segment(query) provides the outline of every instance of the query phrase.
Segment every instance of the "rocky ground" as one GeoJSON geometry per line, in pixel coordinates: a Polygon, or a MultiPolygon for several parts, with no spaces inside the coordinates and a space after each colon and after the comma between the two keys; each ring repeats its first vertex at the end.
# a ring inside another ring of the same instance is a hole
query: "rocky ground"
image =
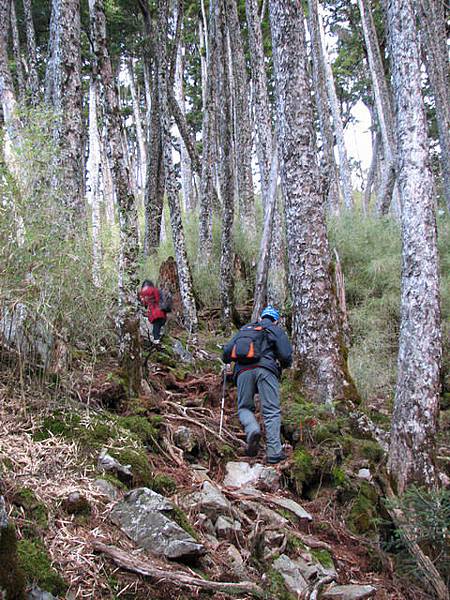
{"type": "Polygon", "coordinates": [[[329,415],[305,402],[288,376],[283,384],[283,431],[289,459],[278,466],[265,466],[263,450],[254,460],[244,457],[245,444],[235,412],[235,390],[227,387],[224,426],[219,436],[220,409],[222,389],[216,339],[203,342],[193,355],[181,340],[167,338],[162,348],[149,348],[146,392],[139,398],[125,402],[122,380],[113,360],[105,358],[93,368],[80,358],[74,365],[70,386],[57,381],[22,378],[22,386],[17,386],[17,372],[2,371],[0,430],[1,493],[6,501],[0,509],[0,584],[9,594],[6,598],[135,598],[172,599],[205,598],[328,599],[355,600],[369,598],[406,600],[431,598],[410,579],[394,574],[395,557],[380,550],[380,542],[389,538],[390,525],[376,477],[383,464],[383,427],[388,419],[378,410],[378,443],[361,435],[361,428],[346,414],[329,415]]]}

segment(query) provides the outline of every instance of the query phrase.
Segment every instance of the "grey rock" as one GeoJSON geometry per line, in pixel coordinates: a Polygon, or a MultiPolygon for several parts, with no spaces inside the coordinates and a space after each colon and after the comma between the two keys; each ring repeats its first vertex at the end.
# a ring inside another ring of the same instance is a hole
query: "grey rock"
{"type": "Polygon", "coordinates": [[[111,512],[110,519],[117,525],[134,541],[141,547],[154,553],[172,559],[186,557],[196,557],[204,554],[205,548],[170,518],[170,513],[174,508],[174,504],[169,500],[147,488],[139,488],[126,495],[124,501],[117,503],[111,512]]]}
{"type": "Polygon", "coordinates": [[[94,485],[99,492],[104,496],[113,501],[117,500],[119,496],[119,492],[117,488],[110,482],[104,479],[97,479],[94,481],[94,485]]]}
{"type": "Polygon", "coordinates": [[[352,585],[335,586],[324,592],[322,594],[321,598],[331,600],[363,600],[374,596],[376,592],[376,587],[369,585],[362,585],[350,584],[352,585]]]}
{"type": "Polygon", "coordinates": [[[62,504],[67,513],[75,515],[85,515],[91,513],[91,507],[89,502],[85,496],[78,491],[74,491],[69,493],[68,497],[64,500],[62,504]]]}
{"type": "Polygon", "coordinates": [[[208,474],[208,469],[202,465],[198,464],[191,464],[191,468],[194,478],[197,482],[202,483],[205,481],[211,481],[211,480],[208,474]]]}
{"type": "Polygon", "coordinates": [[[38,586],[33,586],[31,590],[28,592],[27,596],[27,600],[57,600],[57,598],[50,593],[46,591],[41,590],[38,586]]]}
{"type": "Polygon", "coordinates": [[[176,446],[186,452],[191,453],[198,444],[197,439],[192,430],[185,426],[180,426],[174,433],[174,441],[176,446]]]}
{"type": "Polygon", "coordinates": [[[215,530],[214,525],[210,518],[205,514],[203,513],[199,513],[197,517],[196,526],[200,528],[211,535],[215,535],[215,530]]]}
{"type": "Polygon", "coordinates": [[[179,340],[176,340],[174,344],[173,345],[173,350],[177,356],[181,359],[182,362],[187,364],[191,364],[195,362],[195,360],[191,352],[184,348],[182,344],[179,340]]]}
{"type": "Polygon", "coordinates": [[[361,468],[358,472],[357,477],[358,475],[358,478],[370,481],[372,478],[370,470],[367,468],[361,468]]]}
{"type": "Polygon", "coordinates": [[[271,497],[271,501],[275,504],[283,508],[288,510],[297,516],[298,518],[307,520],[312,521],[313,517],[300,505],[291,499],[279,496],[277,497],[271,497]]]}
{"type": "Polygon", "coordinates": [[[106,448],[102,448],[98,460],[97,466],[100,471],[105,472],[109,472],[115,474],[121,482],[128,484],[132,482],[133,477],[130,465],[123,465],[118,461],[110,455],[108,453],[106,448]]]}
{"type": "Polygon", "coordinates": [[[188,510],[195,509],[205,513],[209,516],[215,518],[217,514],[228,513],[231,508],[231,504],[227,499],[215,485],[209,481],[205,481],[202,485],[201,490],[185,497],[182,501],[184,507],[188,510]]]}
{"type": "Polygon", "coordinates": [[[275,491],[279,486],[279,476],[276,470],[272,467],[266,467],[262,464],[258,463],[252,465],[246,462],[235,462],[231,461],[226,464],[226,475],[223,482],[224,486],[236,488],[262,487],[271,491],[275,491]]]}
{"type": "Polygon", "coordinates": [[[235,575],[239,578],[246,576],[247,572],[242,555],[240,553],[236,547],[232,543],[226,547],[225,553],[229,560],[229,566],[235,575]]]}
{"type": "Polygon", "coordinates": [[[285,527],[289,524],[288,520],[275,511],[259,503],[249,500],[245,500],[240,503],[240,506],[245,513],[250,513],[256,515],[258,519],[262,520],[267,527],[272,528],[281,528],[285,527]]]}
{"type": "Polygon", "coordinates": [[[273,549],[273,548],[278,547],[283,543],[285,537],[285,533],[283,532],[270,530],[266,530],[265,533],[265,539],[268,546],[273,549]]]}
{"type": "Polygon", "coordinates": [[[6,509],[5,501],[3,496],[0,496],[0,529],[3,529],[7,527],[9,522],[8,517],[8,515],[6,509]]]}
{"type": "Polygon", "coordinates": [[[289,590],[301,598],[308,587],[308,583],[301,573],[301,571],[295,561],[291,560],[287,555],[282,554],[273,564],[273,568],[281,574],[289,590]]]}
{"type": "Polygon", "coordinates": [[[213,550],[215,550],[219,547],[220,543],[218,539],[213,535],[209,534],[205,534],[205,538],[213,550]]]}
{"type": "Polygon", "coordinates": [[[219,516],[216,522],[215,527],[218,537],[223,538],[229,538],[240,532],[242,528],[240,522],[229,518],[224,516],[219,516]]]}

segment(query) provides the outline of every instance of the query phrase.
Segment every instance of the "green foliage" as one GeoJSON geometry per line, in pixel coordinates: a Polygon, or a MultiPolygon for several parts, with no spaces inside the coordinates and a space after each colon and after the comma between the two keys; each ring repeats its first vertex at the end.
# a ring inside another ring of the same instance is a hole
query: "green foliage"
{"type": "Polygon", "coordinates": [[[311,549],[311,553],[316,560],[324,567],[329,569],[334,568],[334,564],[333,559],[329,551],[322,549],[311,549]]]}
{"type": "Polygon", "coordinates": [[[387,549],[398,553],[398,561],[399,569],[409,576],[421,578],[421,565],[408,553],[404,538],[405,533],[425,551],[447,583],[450,584],[450,490],[444,488],[437,491],[429,491],[412,485],[405,492],[401,498],[386,502],[387,506],[394,509],[400,509],[404,518],[404,522],[400,528],[396,530],[393,539],[387,544],[387,549]]]}
{"type": "Polygon", "coordinates": [[[20,565],[26,575],[27,582],[36,584],[43,589],[57,596],[63,595],[67,589],[67,585],[63,579],[56,570],[52,567],[50,558],[43,544],[36,540],[32,541],[27,539],[23,539],[18,542],[17,547],[20,565]]]}
{"type": "Polygon", "coordinates": [[[48,515],[46,506],[37,499],[33,491],[30,488],[24,487],[15,491],[13,498],[13,503],[17,506],[21,506],[24,510],[27,518],[33,521],[38,527],[43,529],[48,526],[48,515]]]}
{"type": "Polygon", "coordinates": [[[314,464],[312,455],[308,451],[303,448],[297,448],[293,455],[293,462],[292,473],[298,493],[301,494],[303,485],[309,481],[314,472],[314,464]]]}
{"type": "Polygon", "coordinates": [[[347,524],[350,530],[359,534],[372,534],[377,531],[378,521],[378,495],[374,486],[363,480],[359,485],[358,491],[347,519],[347,524]]]}
{"type": "Polygon", "coordinates": [[[24,600],[25,596],[25,574],[18,559],[17,548],[17,542],[16,533],[12,524],[0,529],[0,593],[5,592],[5,600],[24,600]]]}

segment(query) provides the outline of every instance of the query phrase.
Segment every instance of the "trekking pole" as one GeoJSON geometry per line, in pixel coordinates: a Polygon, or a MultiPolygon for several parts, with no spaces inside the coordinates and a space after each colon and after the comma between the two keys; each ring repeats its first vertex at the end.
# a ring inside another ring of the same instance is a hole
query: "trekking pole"
{"type": "Polygon", "coordinates": [[[227,368],[225,364],[222,370],[223,382],[222,392],[221,411],[220,421],[219,432],[219,437],[221,437],[222,433],[223,426],[224,412],[225,398],[226,388],[227,368]]]}

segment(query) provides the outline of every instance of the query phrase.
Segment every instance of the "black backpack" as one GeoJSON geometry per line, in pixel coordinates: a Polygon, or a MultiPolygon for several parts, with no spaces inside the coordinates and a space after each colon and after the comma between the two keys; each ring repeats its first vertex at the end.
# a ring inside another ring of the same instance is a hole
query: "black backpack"
{"type": "Polygon", "coordinates": [[[171,312],[172,310],[173,300],[172,295],[168,290],[164,289],[160,289],[159,292],[159,305],[160,309],[167,313],[171,312]]]}
{"type": "Polygon", "coordinates": [[[265,349],[265,336],[266,338],[265,328],[258,322],[242,327],[236,336],[231,353],[231,359],[236,362],[243,365],[252,364],[259,362],[265,349]]]}

